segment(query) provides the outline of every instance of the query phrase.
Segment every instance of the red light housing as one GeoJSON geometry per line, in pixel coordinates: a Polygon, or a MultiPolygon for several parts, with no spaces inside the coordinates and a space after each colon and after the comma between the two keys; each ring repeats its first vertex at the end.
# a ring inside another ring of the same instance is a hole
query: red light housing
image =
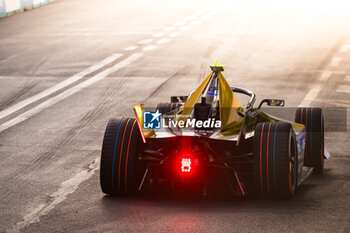
{"type": "Polygon", "coordinates": [[[182,158],[181,163],[181,172],[184,173],[190,173],[191,171],[191,166],[192,162],[191,158],[182,158]]]}

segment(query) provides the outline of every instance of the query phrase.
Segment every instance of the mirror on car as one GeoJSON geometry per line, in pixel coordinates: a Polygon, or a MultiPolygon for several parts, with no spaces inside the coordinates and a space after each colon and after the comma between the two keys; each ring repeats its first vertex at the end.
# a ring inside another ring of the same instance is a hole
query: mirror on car
{"type": "Polygon", "coordinates": [[[285,101],[280,99],[266,99],[262,100],[258,107],[259,108],[261,108],[262,104],[265,103],[269,106],[283,107],[285,105],[285,101]]]}

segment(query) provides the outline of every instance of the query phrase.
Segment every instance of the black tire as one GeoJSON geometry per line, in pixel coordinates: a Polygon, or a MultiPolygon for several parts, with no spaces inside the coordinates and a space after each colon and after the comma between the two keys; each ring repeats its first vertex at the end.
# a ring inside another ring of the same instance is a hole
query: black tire
{"type": "Polygon", "coordinates": [[[295,135],[290,124],[282,122],[265,122],[263,123],[259,123],[256,127],[253,141],[254,171],[254,186],[255,192],[259,197],[277,199],[290,199],[294,195],[297,184],[297,163],[298,165],[295,135]]]}
{"type": "Polygon", "coordinates": [[[119,119],[111,119],[108,123],[104,136],[101,154],[100,173],[100,182],[102,191],[107,194],[112,195],[120,195],[129,196],[135,194],[139,184],[138,159],[139,149],[142,142],[140,133],[135,119],[125,118],[119,119]]]}
{"type": "Polygon", "coordinates": [[[176,109],[179,109],[181,105],[182,104],[176,103],[160,103],[157,105],[157,109],[158,109],[160,113],[165,114],[172,111],[176,109]]]}
{"type": "Polygon", "coordinates": [[[324,166],[324,121],[322,112],[322,108],[298,108],[295,115],[295,122],[305,125],[306,129],[305,140],[305,149],[304,162],[304,166],[309,166],[314,168],[314,173],[322,173],[324,166]]]}

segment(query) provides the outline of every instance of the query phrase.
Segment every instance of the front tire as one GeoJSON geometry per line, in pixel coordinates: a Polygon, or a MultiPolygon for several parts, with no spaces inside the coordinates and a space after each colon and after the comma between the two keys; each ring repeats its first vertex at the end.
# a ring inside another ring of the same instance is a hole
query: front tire
{"type": "Polygon", "coordinates": [[[139,149],[142,141],[140,133],[135,119],[127,118],[111,119],[107,125],[104,137],[101,155],[100,172],[100,182],[102,191],[106,194],[113,195],[120,195],[129,196],[135,194],[137,191],[137,185],[139,184],[138,165],[138,159],[139,149]]]}
{"type": "Polygon", "coordinates": [[[297,163],[298,165],[295,135],[291,126],[289,123],[279,122],[266,122],[260,123],[256,126],[253,142],[254,170],[254,188],[257,195],[264,198],[283,199],[291,199],[295,192],[297,184],[297,163]]]}

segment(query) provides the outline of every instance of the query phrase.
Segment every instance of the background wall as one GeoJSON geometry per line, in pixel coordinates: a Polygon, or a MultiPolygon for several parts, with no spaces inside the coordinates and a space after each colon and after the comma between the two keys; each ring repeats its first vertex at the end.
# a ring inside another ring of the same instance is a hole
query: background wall
{"type": "Polygon", "coordinates": [[[55,1],[53,0],[0,0],[0,18],[5,16],[20,12],[26,9],[29,9],[38,7],[49,3],[50,2],[55,1]]]}
{"type": "Polygon", "coordinates": [[[5,15],[4,11],[5,13],[5,8],[4,1],[6,0],[0,0],[0,17],[2,17],[5,15]]]}

